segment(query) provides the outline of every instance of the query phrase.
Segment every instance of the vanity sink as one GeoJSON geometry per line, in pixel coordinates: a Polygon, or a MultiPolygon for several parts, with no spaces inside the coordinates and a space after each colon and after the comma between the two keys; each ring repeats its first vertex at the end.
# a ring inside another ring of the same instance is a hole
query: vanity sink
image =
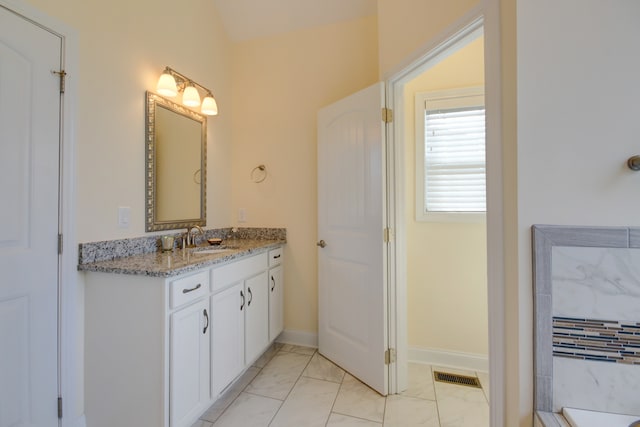
{"type": "Polygon", "coordinates": [[[224,253],[225,252],[231,251],[231,249],[223,249],[217,248],[219,249],[209,249],[195,250],[194,249],[193,254],[199,255],[212,254],[224,253]]]}
{"type": "Polygon", "coordinates": [[[192,253],[195,254],[199,255],[212,254],[218,254],[228,252],[239,248],[235,247],[229,246],[219,246],[221,247],[210,248],[212,247],[207,247],[197,248],[193,249],[192,253]]]}

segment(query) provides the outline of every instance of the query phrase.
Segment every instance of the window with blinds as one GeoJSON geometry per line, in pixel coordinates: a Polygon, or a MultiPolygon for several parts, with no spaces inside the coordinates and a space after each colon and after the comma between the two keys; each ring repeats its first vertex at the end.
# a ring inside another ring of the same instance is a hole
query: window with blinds
{"type": "Polygon", "coordinates": [[[447,220],[462,221],[481,216],[486,210],[485,149],[485,114],[482,88],[468,88],[457,90],[423,93],[416,95],[417,171],[417,194],[416,212],[419,220],[447,220]]]}

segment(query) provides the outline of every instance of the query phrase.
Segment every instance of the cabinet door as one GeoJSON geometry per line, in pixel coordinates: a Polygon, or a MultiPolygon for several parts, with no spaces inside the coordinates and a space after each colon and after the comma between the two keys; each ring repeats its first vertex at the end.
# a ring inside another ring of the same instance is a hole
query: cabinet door
{"type": "Polygon", "coordinates": [[[254,362],[266,348],[269,342],[269,338],[268,311],[269,307],[268,296],[268,274],[266,271],[245,281],[245,286],[247,301],[247,309],[245,315],[245,364],[247,365],[254,362]]]}
{"type": "Polygon", "coordinates": [[[216,398],[225,387],[231,383],[244,368],[244,317],[247,307],[243,281],[211,297],[212,322],[211,329],[212,396],[216,398]]]}
{"type": "Polygon", "coordinates": [[[283,311],[284,303],[283,299],[284,295],[283,288],[283,274],[282,265],[269,269],[269,340],[270,342],[276,339],[283,330],[283,311]]]}
{"type": "Polygon", "coordinates": [[[209,328],[211,324],[209,302],[208,298],[177,311],[171,315],[170,326],[170,422],[171,427],[190,426],[210,402],[209,390],[210,386],[210,376],[209,372],[210,360],[210,332],[209,328]]]}

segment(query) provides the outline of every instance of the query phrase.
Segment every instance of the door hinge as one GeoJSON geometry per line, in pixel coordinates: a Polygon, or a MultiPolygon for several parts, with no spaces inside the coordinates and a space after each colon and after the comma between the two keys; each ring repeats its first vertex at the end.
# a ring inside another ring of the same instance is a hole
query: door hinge
{"type": "Polygon", "coordinates": [[[63,418],[63,406],[62,397],[58,397],[57,404],[58,414],[58,418],[61,419],[63,418]]]}
{"type": "Polygon", "coordinates": [[[58,234],[58,253],[60,256],[63,252],[63,236],[62,234],[58,234]]]}
{"type": "Polygon", "coordinates": [[[382,110],[382,118],[383,122],[387,123],[391,123],[393,120],[393,110],[389,108],[383,107],[382,110]]]}
{"type": "Polygon", "coordinates": [[[383,229],[383,237],[384,243],[388,243],[391,241],[392,237],[392,232],[391,228],[387,227],[383,229]]]}
{"type": "Polygon", "coordinates": [[[59,79],[60,93],[63,94],[65,93],[65,89],[66,77],[67,74],[65,70],[55,71],[57,70],[52,70],[52,73],[58,75],[59,79]]]}
{"type": "Polygon", "coordinates": [[[390,348],[385,351],[385,365],[388,365],[396,362],[396,353],[395,349],[390,348]]]}

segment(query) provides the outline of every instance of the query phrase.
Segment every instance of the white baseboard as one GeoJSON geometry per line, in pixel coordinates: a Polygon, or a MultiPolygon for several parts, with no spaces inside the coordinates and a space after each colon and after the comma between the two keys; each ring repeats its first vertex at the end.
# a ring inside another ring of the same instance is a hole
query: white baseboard
{"type": "Polygon", "coordinates": [[[430,349],[410,347],[408,351],[408,361],[413,362],[422,363],[434,365],[462,369],[473,371],[488,372],[489,363],[488,356],[479,354],[467,353],[450,351],[439,349],[430,349]]]}
{"type": "Polygon", "coordinates": [[[317,348],[318,346],[318,334],[304,331],[284,330],[278,337],[276,341],[280,343],[296,345],[317,348]]]}

